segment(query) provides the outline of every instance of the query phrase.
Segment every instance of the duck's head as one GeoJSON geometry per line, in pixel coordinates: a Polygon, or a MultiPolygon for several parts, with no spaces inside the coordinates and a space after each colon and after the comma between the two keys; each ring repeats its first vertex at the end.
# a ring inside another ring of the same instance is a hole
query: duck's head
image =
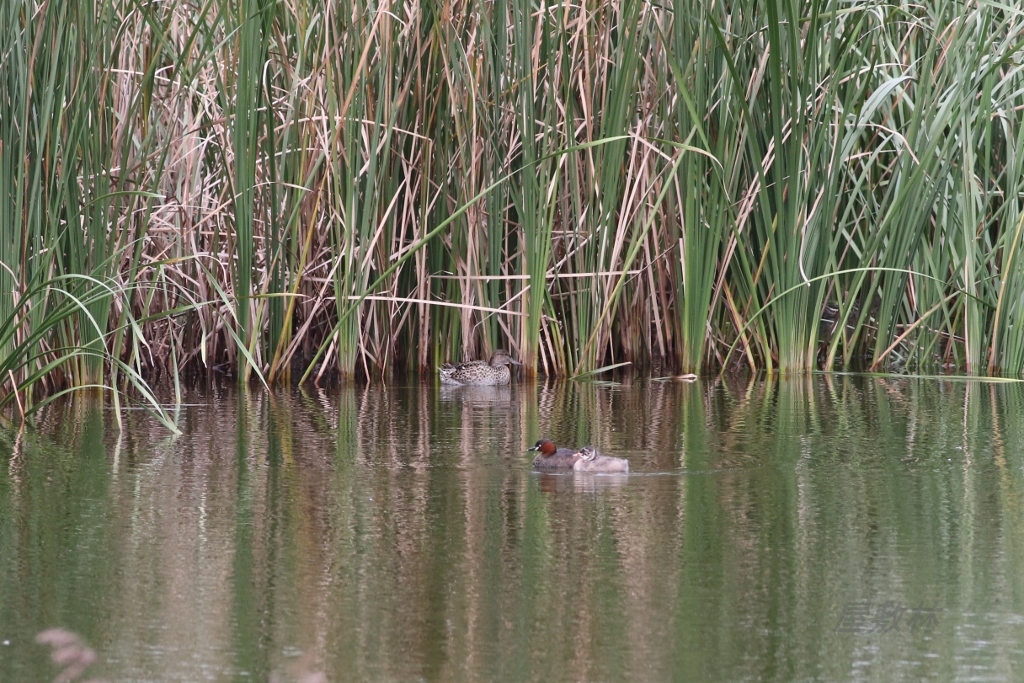
{"type": "Polygon", "coordinates": [[[545,458],[555,454],[557,450],[555,443],[548,439],[539,439],[534,446],[527,449],[530,451],[539,451],[545,458]]]}
{"type": "Polygon", "coordinates": [[[512,358],[506,350],[499,349],[494,352],[490,358],[489,363],[490,367],[498,367],[504,365],[520,365],[522,364],[512,358]]]}

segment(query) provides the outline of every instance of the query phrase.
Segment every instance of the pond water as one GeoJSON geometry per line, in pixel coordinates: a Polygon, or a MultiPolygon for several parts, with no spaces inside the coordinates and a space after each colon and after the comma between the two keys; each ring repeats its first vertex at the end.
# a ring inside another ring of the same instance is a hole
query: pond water
{"type": "Polygon", "coordinates": [[[35,634],[58,626],[78,633],[99,656],[87,675],[111,681],[376,681],[693,680],[766,681],[1011,680],[1024,663],[1024,385],[815,375],[790,381],[523,385],[503,388],[451,388],[428,385],[339,387],[322,392],[241,393],[223,388],[192,392],[179,412],[182,436],[171,436],[143,411],[127,411],[120,434],[109,410],[79,402],[48,410],[32,429],[0,433],[0,681],[50,681],[58,672],[35,634]],[[534,474],[526,448],[542,436],[573,447],[591,443],[632,463],[629,476],[534,474]]]}

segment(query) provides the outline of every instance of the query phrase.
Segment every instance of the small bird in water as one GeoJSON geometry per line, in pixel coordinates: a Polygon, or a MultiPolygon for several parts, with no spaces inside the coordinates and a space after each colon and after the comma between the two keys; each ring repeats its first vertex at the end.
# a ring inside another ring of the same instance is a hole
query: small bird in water
{"type": "Polygon", "coordinates": [[[457,364],[444,364],[439,371],[442,384],[467,385],[505,385],[510,383],[511,379],[510,365],[522,365],[517,361],[512,359],[508,352],[500,349],[494,352],[488,362],[480,361],[473,361],[457,364]]]}
{"type": "Polygon", "coordinates": [[[618,473],[629,473],[629,462],[622,458],[601,455],[594,446],[586,446],[577,453],[578,458],[573,467],[574,471],[579,472],[618,473]]]}
{"type": "Polygon", "coordinates": [[[579,456],[577,452],[568,448],[557,448],[554,442],[548,439],[540,439],[528,451],[540,451],[533,461],[533,468],[539,470],[572,470],[579,456]]]}

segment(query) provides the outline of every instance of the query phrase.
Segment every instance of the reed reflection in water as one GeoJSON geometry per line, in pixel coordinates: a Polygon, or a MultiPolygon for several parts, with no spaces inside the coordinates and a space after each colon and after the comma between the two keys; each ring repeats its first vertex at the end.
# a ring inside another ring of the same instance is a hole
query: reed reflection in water
{"type": "Polygon", "coordinates": [[[313,393],[240,394],[218,389],[193,394],[180,415],[184,436],[170,437],[142,413],[131,412],[119,437],[110,414],[82,402],[53,408],[34,431],[0,433],[7,467],[0,479],[0,639],[0,680],[45,680],[55,674],[33,636],[47,627],[62,626],[81,634],[103,660],[89,672],[110,680],[289,680],[320,671],[330,680],[796,680],[949,679],[973,674],[999,680],[1024,664],[1021,633],[1024,611],[1022,459],[1024,392],[1018,385],[822,377],[785,382],[585,384],[497,387],[363,386],[313,393]],[[527,448],[543,435],[571,448],[591,443],[632,463],[629,476],[532,473],[527,448]],[[929,624],[911,621],[915,609],[935,608],[929,624]]]}

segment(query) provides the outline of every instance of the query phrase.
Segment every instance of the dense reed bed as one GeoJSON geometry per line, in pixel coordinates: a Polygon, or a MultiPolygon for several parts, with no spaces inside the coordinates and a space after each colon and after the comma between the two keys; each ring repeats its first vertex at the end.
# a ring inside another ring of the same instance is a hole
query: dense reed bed
{"type": "Polygon", "coordinates": [[[577,374],[620,361],[693,372],[742,364],[761,371],[803,372],[819,367],[949,369],[1020,376],[1024,370],[1024,269],[1019,252],[1024,225],[1023,14],[1008,5],[967,2],[630,2],[539,3],[202,0],[192,3],[133,0],[10,0],[0,8],[0,365],[6,400],[28,405],[57,389],[199,369],[229,369],[245,381],[255,372],[268,382],[326,372],[373,377],[510,348],[532,373],[577,374]]]}

